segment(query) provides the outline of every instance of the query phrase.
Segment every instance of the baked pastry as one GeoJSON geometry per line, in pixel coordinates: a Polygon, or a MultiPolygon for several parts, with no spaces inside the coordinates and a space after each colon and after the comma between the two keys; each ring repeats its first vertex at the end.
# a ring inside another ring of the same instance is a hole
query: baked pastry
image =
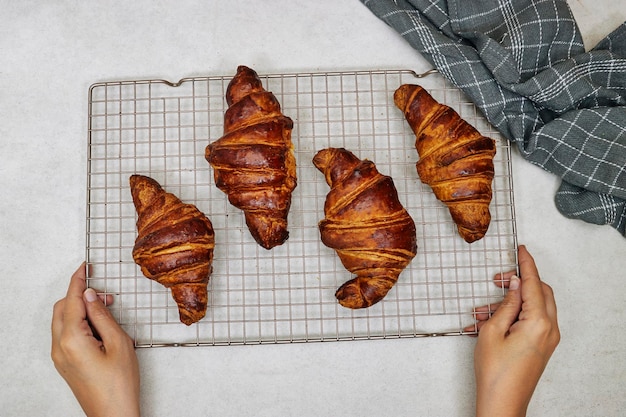
{"type": "Polygon", "coordinates": [[[408,123],[416,135],[415,146],[420,157],[416,165],[417,172],[422,182],[430,186],[438,199],[446,204],[461,236],[466,242],[471,243],[482,238],[487,231],[491,220],[489,208],[492,197],[492,182],[494,175],[493,158],[496,152],[495,140],[482,135],[453,109],[436,101],[425,89],[417,85],[406,84],[399,87],[394,93],[394,102],[404,114],[408,123]]]}
{"type": "Polygon", "coordinates": [[[293,122],[290,118],[282,114],[280,105],[274,94],[265,90],[256,72],[246,66],[239,66],[236,74],[227,87],[226,98],[228,106],[224,118],[224,135],[206,147],[205,157],[213,168],[216,186],[226,194],[230,203],[244,212],[246,223],[254,239],[264,248],[270,249],[285,242],[288,237],[288,229],[287,218],[291,203],[291,195],[297,183],[296,164],[291,137],[293,122]]]}
{"type": "Polygon", "coordinates": [[[319,222],[322,243],[335,250],[345,268],[357,276],[342,285],[336,292],[336,297],[341,305],[353,309],[366,308],[380,301],[396,283],[400,274],[415,256],[417,251],[416,232],[414,221],[399,201],[397,191],[391,177],[380,174],[372,161],[361,160],[348,150],[341,148],[330,148],[319,151],[314,157],[313,164],[324,174],[326,181],[331,188],[327,195],[324,208],[325,218],[319,222]]]}
{"type": "Polygon", "coordinates": [[[192,204],[185,204],[174,195],[163,190],[159,183],[150,177],[139,175],[131,175],[130,180],[131,193],[138,216],[136,225],[138,233],[132,253],[134,259],[144,275],[170,289],[173,298],[178,305],[180,321],[188,326],[205,317],[208,301],[208,283],[212,268],[214,245],[214,232],[210,220],[192,204]]]}

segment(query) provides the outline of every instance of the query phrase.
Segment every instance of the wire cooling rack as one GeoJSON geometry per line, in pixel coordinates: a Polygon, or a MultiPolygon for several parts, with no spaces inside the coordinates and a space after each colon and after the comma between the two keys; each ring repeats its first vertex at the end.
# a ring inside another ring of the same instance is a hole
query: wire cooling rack
{"type": "Polygon", "coordinates": [[[491,127],[459,90],[447,84],[439,74],[419,74],[403,70],[260,75],[265,88],[276,95],[285,113],[294,120],[293,140],[298,168],[298,185],[294,192],[289,219],[290,237],[286,243],[269,251],[258,246],[248,232],[242,213],[227,202],[226,195],[215,187],[212,170],[204,158],[205,146],[223,135],[224,93],[232,76],[187,78],[176,83],[160,80],[118,81],[92,84],[89,91],[86,257],[92,271],[88,285],[115,297],[110,311],[140,347],[253,344],[349,340],[454,335],[464,334],[463,328],[474,323],[472,308],[500,300],[504,291],[493,284],[494,274],[516,268],[516,233],[509,143],[491,127]],[[324,199],[329,189],[322,174],[311,163],[316,151],[330,146],[347,148],[360,157],[373,160],[381,173],[392,176],[401,200],[417,225],[418,254],[383,301],[365,310],[350,310],[338,305],[334,296],[336,289],[353,276],[344,269],[334,251],[321,244],[317,223],[323,218],[324,199]],[[438,100],[456,109],[465,120],[497,141],[491,224],[486,237],[469,245],[458,236],[446,206],[436,200],[428,186],[422,185],[416,173],[414,137],[403,116],[393,103],[393,91],[403,83],[420,83],[438,100]],[[205,319],[188,327],[179,322],[177,307],[166,288],[144,277],[132,259],[136,216],[128,185],[129,176],[136,173],[153,177],[168,191],[205,212],[214,225],[216,242],[213,269],[209,285],[209,306],[205,319]]]}

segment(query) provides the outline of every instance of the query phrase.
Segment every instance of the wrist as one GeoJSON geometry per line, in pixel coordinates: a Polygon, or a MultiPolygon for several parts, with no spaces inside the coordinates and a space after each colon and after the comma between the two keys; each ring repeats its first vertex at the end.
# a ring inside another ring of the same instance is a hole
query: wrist
{"type": "Polygon", "coordinates": [[[527,384],[525,378],[511,378],[511,374],[514,370],[507,370],[503,378],[496,378],[487,382],[480,378],[477,379],[476,417],[521,417],[526,416],[526,412],[531,398],[534,391],[535,384],[527,384]],[[508,383],[516,381],[519,383],[508,383]]]}
{"type": "Polygon", "coordinates": [[[528,403],[521,401],[509,401],[508,397],[503,398],[499,396],[487,394],[487,398],[477,398],[476,409],[476,417],[524,417],[526,414],[528,403]]]}

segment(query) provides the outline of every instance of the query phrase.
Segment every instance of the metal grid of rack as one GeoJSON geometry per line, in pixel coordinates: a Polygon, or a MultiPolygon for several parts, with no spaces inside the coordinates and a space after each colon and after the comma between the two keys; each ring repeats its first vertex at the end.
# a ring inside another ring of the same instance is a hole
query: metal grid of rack
{"type": "Polygon", "coordinates": [[[472,308],[500,300],[504,291],[493,284],[493,274],[516,269],[516,234],[509,143],[490,126],[458,89],[448,85],[438,73],[423,76],[407,70],[367,71],[260,75],[266,89],[275,93],[285,114],[294,120],[293,140],[298,168],[298,185],[294,192],[289,218],[290,236],[286,243],[269,251],[256,244],[247,229],[242,215],[214,185],[212,170],[204,158],[204,147],[222,135],[225,89],[232,76],[185,78],[176,83],[159,80],[120,81],[96,83],[89,88],[86,258],[92,269],[89,285],[116,298],[111,311],[139,347],[280,343],[414,337],[463,334],[463,327],[473,324],[472,308]],[[310,161],[318,150],[327,147],[345,147],[361,158],[373,160],[381,173],[393,177],[400,199],[416,222],[419,252],[385,300],[365,310],[348,310],[335,301],[334,291],[352,276],[341,264],[335,252],[321,244],[317,222],[323,218],[323,205],[329,187],[310,161]],[[415,168],[414,134],[393,102],[393,91],[403,83],[420,83],[438,100],[456,109],[466,121],[497,141],[491,227],[483,239],[468,245],[458,235],[446,207],[436,200],[429,187],[420,183],[415,168]],[[151,176],[186,203],[193,203],[212,220],[216,237],[213,271],[209,285],[209,307],[205,319],[188,327],[180,323],[176,305],[166,288],[144,277],[132,259],[136,216],[127,180],[134,173],[151,176]]]}

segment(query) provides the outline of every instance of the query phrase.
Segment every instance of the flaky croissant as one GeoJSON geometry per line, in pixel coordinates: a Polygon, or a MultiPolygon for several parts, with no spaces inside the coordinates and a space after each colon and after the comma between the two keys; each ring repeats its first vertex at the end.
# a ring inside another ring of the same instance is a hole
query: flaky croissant
{"type": "Polygon", "coordinates": [[[430,186],[438,199],[446,204],[461,236],[466,242],[471,243],[482,238],[487,231],[491,220],[489,208],[492,197],[492,180],[494,176],[493,158],[496,152],[496,145],[493,139],[483,136],[472,126],[461,118],[455,110],[434,100],[425,89],[417,85],[406,84],[399,87],[394,93],[394,102],[404,114],[408,123],[416,135],[415,146],[419,155],[419,159],[416,165],[418,174],[422,182],[430,186]]]}
{"type": "Polygon", "coordinates": [[[327,182],[331,188],[327,195],[324,208],[325,218],[319,222],[322,243],[335,250],[345,268],[357,276],[342,285],[336,292],[336,297],[341,305],[354,309],[369,307],[383,299],[397,281],[400,274],[415,256],[417,250],[415,222],[399,201],[397,191],[391,177],[380,174],[372,161],[359,159],[348,150],[341,148],[329,148],[320,151],[314,156],[313,163],[324,175],[327,182]]]}
{"type": "Polygon", "coordinates": [[[224,135],[206,147],[205,156],[213,168],[216,186],[227,194],[230,203],[244,212],[246,223],[254,239],[264,248],[270,249],[285,242],[288,237],[287,218],[291,203],[291,195],[297,183],[296,165],[291,138],[293,123],[290,118],[282,114],[280,104],[274,95],[263,88],[261,81],[255,71],[244,66],[239,66],[236,74],[227,87],[226,98],[228,106],[224,118],[224,135]]]}
{"type": "Polygon", "coordinates": [[[214,232],[210,220],[193,205],[181,202],[175,195],[165,192],[158,182],[151,178],[139,175],[131,175],[130,180],[131,195],[138,215],[137,222],[138,233],[132,253],[134,260],[141,268],[142,274],[170,289],[173,298],[178,305],[180,322],[189,325],[202,319],[206,314],[208,298],[208,283],[212,268],[214,245],[214,232]]]}

